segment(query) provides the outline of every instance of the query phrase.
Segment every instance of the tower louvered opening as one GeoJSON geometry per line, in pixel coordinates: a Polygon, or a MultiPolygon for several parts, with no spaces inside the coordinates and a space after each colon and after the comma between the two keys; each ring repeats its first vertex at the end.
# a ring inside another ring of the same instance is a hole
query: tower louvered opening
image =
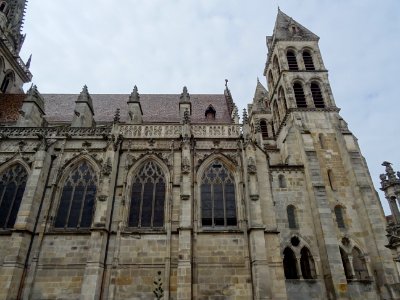
{"type": "Polygon", "coordinates": [[[314,67],[313,59],[311,55],[308,51],[304,51],[303,54],[303,59],[306,70],[315,70],[315,65],[314,67]]]}
{"type": "Polygon", "coordinates": [[[267,124],[265,120],[261,120],[260,122],[260,126],[263,139],[269,138],[268,137],[268,129],[267,124]]]}
{"type": "Polygon", "coordinates": [[[296,83],[293,85],[293,89],[295,94],[296,104],[298,108],[306,108],[307,106],[306,100],[303,88],[301,84],[300,83],[296,83]]]}
{"type": "Polygon", "coordinates": [[[290,70],[298,70],[298,66],[296,57],[293,51],[288,51],[287,54],[287,58],[289,69],[290,70]]]}
{"type": "Polygon", "coordinates": [[[318,84],[314,83],[312,83],[311,86],[311,90],[314,103],[315,107],[318,108],[325,108],[325,106],[323,98],[322,93],[318,84]]]}

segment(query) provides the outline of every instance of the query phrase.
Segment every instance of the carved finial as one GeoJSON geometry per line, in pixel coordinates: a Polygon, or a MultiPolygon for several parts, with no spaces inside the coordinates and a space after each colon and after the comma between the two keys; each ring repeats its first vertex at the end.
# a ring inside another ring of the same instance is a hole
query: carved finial
{"type": "Polygon", "coordinates": [[[117,108],[114,116],[114,123],[119,123],[120,121],[120,110],[121,109],[117,108]]]}
{"type": "Polygon", "coordinates": [[[184,86],[183,91],[181,94],[180,99],[181,102],[189,102],[190,100],[190,96],[188,92],[188,90],[186,86],[184,86]]]}
{"type": "Polygon", "coordinates": [[[137,86],[135,85],[133,90],[129,98],[129,102],[139,102],[140,100],[140,95],[139,95],[137,86]]]}
{"type": "Polygon", "coordinates": [[[88,95],[89,94],[87,85],[84,85],[82,90],[81,94],[86,95],[88,95]]]}
{"type": "Polygon", "coordinates": [[[243,109],[243,124],[248,124],[248,117],[246,109],[243,109]]]}
{"type": "Polygon", "coordinates": [[[384,161],[382,164],[382,166],[385,166],[385,170],[390,183],[393,183],[398,180],[396,177],[396,173],[394,171],[390,162],[384,161]]]}
{"type": "Polygon", "coordinates": [[[229,80],[227,79],[225,79],[225,86],[228,90],[228,84],[229,80]]]}
{"type": "Polygon", "coordinates": [[[26,64],[26,66],[29,70],[31,64],[32,56],[32,54],[30,54],[30,58],[29,56],[28,60],[26,64]]]}

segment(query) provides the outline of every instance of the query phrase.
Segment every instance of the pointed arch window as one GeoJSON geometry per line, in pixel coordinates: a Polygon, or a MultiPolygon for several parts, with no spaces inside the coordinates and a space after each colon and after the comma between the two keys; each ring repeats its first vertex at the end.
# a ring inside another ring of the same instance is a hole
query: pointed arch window
{"type": "Polygon", "coordinates": [[[336,221],[338,228],[345,228],[345,225],[343,213],[343,207],[339,205],[337,205],[336,207],[335,205],[334,211],[336,219],[336,221]]]}
{"type": "Polygon", "coordinates": [[[166,192],[166,182],[164,173],[158,164],[153,161],[148,161],[142,165],[138,172],[134,177],[132,187],[128,226],[135,228],[162,228],[164,225],[164,211],[166,192]]]}
{"type": "Polygon", "coordinates": [[[296,209],[293,205],[289,205],[288,207],[287,205],[287,210],[288,224],[290,229],[295,229],[297,228],[296,215],[296,209]]]}
{"type": "Polygon", "coordinates": [[[346,279],[349,280],[353,278],[352,270],[349,258],[347,253],[340,247],[340,253],[344,270],[346,279]]]}
{"type": "Polygon", "coordinates": [[[283,106],[286,114],[287,109],[288,111],[286,100],[284,91],[282,87],[279,88],[278,96],[279,102],[283,103],[283,106]]]}
{"type": "Polygon", "coordinates": [[[9,92],[8,91],[10,87],[11,87],[13,83],[13,79],[14,77],[12,73],[13,72],[9,72],[4,78],[2,83],[0,87],[0,91],[3,93],[9,92]]]}
{"type": "Polygon", "coordinates": [[[303,88],[301,84],[297,82],[293,84],[294,95],[295,93],[296,104],[298,108],[306,108],[307,106],[306,100],[303,88]]]}
{"type": "Polygon", "coordinates": [[[288,279],[299,279],[297,268],[297,261],[294,253],[292,249],[288,247],[285,249],[283,253],[284,257],[283,261],[285,278],[288,279]]]}
{"type": "Polygon", "coordinates": [[[303,53],[303,59],[306,70],[315,70],[314,63],[313,64],[313,59],[309,51],[308,50],[304,50],[303,53]]]}
{"type": "Polygon", "coordinates": [[[311,91],[314,104],[315,107],[318,108],[325,108],[325,105],[321,90],[320,89],[319,85],[317,83],[313,82],[312,84],[311,82],[311,91]]]}
{"type": "Polygon", "coordinates": [[[280,68],[277,56],[275,54],[273,61],[273,67],[277,72],[279,77],[280,72],[280,68]]]}
{"type": "Polygon", "coordinates": [[[97,177],[94,171],[87,161],[83,161],[74,168],[70,173],[64,184],[59,205],[57,214],[54,225],[55,228],[74,229],[87,229],[91,226],[93,217],[95,200],[97,189],[97,177]]]}
{"type": "Polygon", "coordinates": [[[272,90],[274,86],[274,80],[272,72],[272,70],[270,70],[268,74],[268,77],[269,89],[272,90]]]}
{"type": "Polygon", "coordinates": [[[304,279],[314,279],[316,275],[315,266],[314,260],[308,248],[307,247],[303,247],[301,251],[300,265],[301,267],[302,275],[304,279]]]}
{"type": "Polygon", "coordinates": [[[278,128],[281,120],[280,115],[280,114],[277,102],[275,101],[273,105],[273,113],[275,117],[276,121],[276,123],[278,124],[278,128]]]}
{"type": "Polygon", "coordinates": [[[205,118],[208,120],[215,120],[216,112],[216,111],[212,105],[210,104],[208,108],[206,109],[205,114],[205,118]]]}
{"type": "Polygon", "coordinates": [[[291,50],[287,51],[287,58],[289,69],[290,70],[298,70],[298,66],[296,57],[295,53],[291,50]]]}
{"type": "Polygon", "coordinates": [[[26,184],[28,176],[27,172],[23,166],[19,164],[17,164],[4,171],[0,176],[0,229],[13,229],[17,216],[22,199],[26,184]]]}
{"type": "Polygon", "coordinates": [[[260,123],[260,127],[263,139],[269,138],[268,137],[268,131],[267,122],[265,120],[261,120],[260,123]]]}
{"type": "Polygon", "coordinates": [[[358,248],[354,247],[352,251],[352,255],[353,269],[355,274],[355,278],[359,280],[364,280],[369,279],[369,275],[364,255],[362,253],[358,248]]]}
{"type": "Polygon", "coordinates": [[[206,170],[203,175],[201,181],[201,218],[203,226],[220,227],[236,226],[237,224],[236,210],[235,189],[234,180],[232,175],[225,165],[218,160],[215,160],[206,170]]]}

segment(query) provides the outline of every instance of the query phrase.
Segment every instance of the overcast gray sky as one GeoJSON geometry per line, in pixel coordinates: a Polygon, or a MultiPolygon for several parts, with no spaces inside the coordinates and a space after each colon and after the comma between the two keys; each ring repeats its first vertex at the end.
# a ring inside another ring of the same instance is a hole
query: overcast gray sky
{"type": "Polygon", "coordinates": [[[287,14],[321,37],[320,46],[325,65],[329,71],[332,88],[336,103],[342,109],[341,114],[348,123],[349,127],[358,138],[363,154],[368,162],[375,187],[379,188],[378,175],[383,172],[382,161],[387,160],[394,164],[395,169],[400,170],[399,150],[400,146],[399,132],[400,92],[399,76],[400,64],[400,0],[374,0],[247,0],[72,0],[29,0],[24,31],[27,35],[21,55],[25,62],[31,52],[33,56],[31,70],[34,76],[33,81],[42,93],[79,93],[83,85],[87,84],[91,93],[130,93],[136,83],[140,93],[180,93],[185,84],[191,93],[222,93],[226,77],[236,103],[241,110],[253,99],[257,76],[267,86],[263,73],[267,53],[265,37],[272,34],[278,6],[287,14]]]}

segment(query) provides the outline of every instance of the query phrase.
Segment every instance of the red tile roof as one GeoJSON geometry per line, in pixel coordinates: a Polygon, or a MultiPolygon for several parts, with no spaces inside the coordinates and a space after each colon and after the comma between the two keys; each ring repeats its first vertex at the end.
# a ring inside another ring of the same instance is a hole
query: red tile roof
{"type": "MultiPolygon", "coordinates": [[[[141,94],[140,98],[143,114],[143,123],[180,123],[179,112],[179,94],[141,94]]],[[[215,123],[232,123],[224,94],[192,94],[190,98],[192,106],[192,114],[191,119],[192,123],[208,123],[211,121],[205,119],[205,111],[211,103],[216,111],[216,116],[215,123]]],[[[116,109],[120,107],[121,113],[121,121],[126,122],[128,118],[127,113],[127,102],[129,98],[129,94],[91,94],[95,115],[96,122],[112,122],[116,109]]],[[[48,122],[71,122],[73,117],[73,113],[78,94],[42,94],[45,104],[45,117],[48,122]]],[[[0,122],[6,122],[15,121],[18,117],[18,110],[20,109],[24,95],[9,95],[0,95],[0,122]]]]}

